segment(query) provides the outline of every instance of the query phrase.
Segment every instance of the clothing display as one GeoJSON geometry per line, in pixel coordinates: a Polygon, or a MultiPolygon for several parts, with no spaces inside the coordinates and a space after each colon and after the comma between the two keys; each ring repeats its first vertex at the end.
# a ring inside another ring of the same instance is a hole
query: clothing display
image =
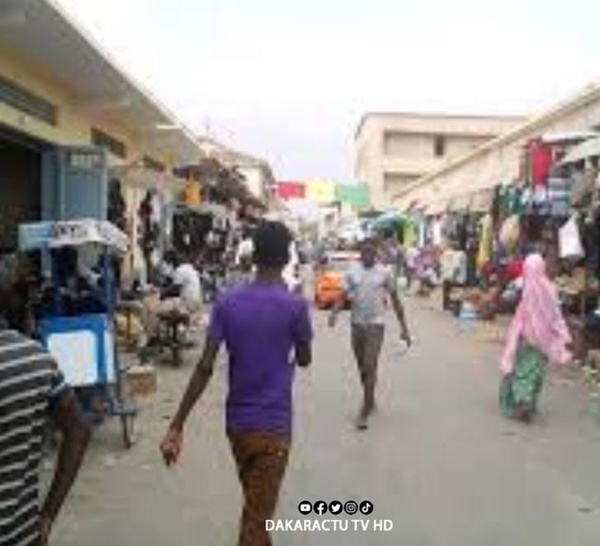
{"type": "Polygon", "coordinates": [[[579,228],[576,217],[574,215],[559,229],[559,257],[562,259],[578,259],[584,257],[584,250],[580,235],[579,228]]]}
{"type": "Polygon", "coordinates": [[[483,267],[490,263],[492,261],[493,253],[493,230],[492,219],[490,215],[487,215],[482,221],[482,229],[477,260],[478,269],[481,271],[483,267]]]}
{"type": "Polygon", "coordinates": [[[438,219],[433,222],[431,229],[431,241],[434,246],[439,247],[443,246],[443,224],[441,220],[438,219]]]}
{"type": "Polygon", "coordinates": [[[580,231],[581,239],[584,249],[586,267],[596,278],[600,279],[600,215],[596,213],[584,221],[580,219],[580,231]]]}
{"type": "Polygon", "coordinates": [[[553,161],[553,151],[551,146],[545,143],[540,139],[532,140],[528,145],[527,150],[529,158],[529,179],[534,187],[546,186],[553,161]]]}
{"type": "Polygon", "coordinates": [[[109,183],[108,198],[107,220],[123,231],[127,231],[127,219],[126,221],[127,207],[122,194],[122,189],[120,180],[116,179],[111,179],[109,183]]]}
{"type": "Polygon", "coordinates": [[[498,194],[498,210],[500,218],[505,218],[514,215],[519,215],[523,212],[524,206],[522,196],[522,192],[519,188],[512,186],[500,188],[498,194]]]}
{"type": "Polygon", "coordinates": [[[157,245],[160,231],[158,222],[155,220],[159,217],[159,213],[155,211],[156,203],[155,192],[149,191],[142,201],[138,210],[141,226],[140,241],[140,245],[144,254],[149,254],[154,251],[157,245]]]}
{"type": "Polygon", "coordinates": [[[175,249],[188,251],[193,255],[198,255],[204,246],[205,239],[212,227],[212,216],[209,214],[200,214],[190,210],[183,209],[176,211],[173,217],[172,245],[175,249]]]}
{"type": "Polygon", "coordinates": [[[548,179],[546,185],[542,186],[536,186],[533,191],[525,193],[526,201],[525,212],[530,215],[545,216],[556,218],[568,218],[571,206],[571,189],[572,183],[570,179],[559,177],[553,177],[548,179]]]}
{"type": "Polygon", "coordinates": [[[202,198],[201,193],[202,189],[201,185],[199,181],[190,181],[186,186],[183,192],[183,202],[188,206],[199,206],[202,202],[202,198]]]}
{"type": "Polygon", "coordinates": [[[505,220],[500,230],[499,236],[499,240],[503,248],[507,254],[511,254],[516,251],[520,237],[520,217],[513,215],[505,220]]]}

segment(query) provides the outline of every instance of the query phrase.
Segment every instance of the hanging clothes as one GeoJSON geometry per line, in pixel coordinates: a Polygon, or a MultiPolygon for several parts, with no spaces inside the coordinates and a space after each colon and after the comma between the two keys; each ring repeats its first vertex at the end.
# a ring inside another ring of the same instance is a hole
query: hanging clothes
{"type": "Polygon", "coordinates": [[[562,259],[579,259],[584,257],[584,249],[581,238],[576,216],[572,216],[559,230],[559,257],[562,259]]]}
{"type": "Polygon", "coordinates": [[[477,259],[477,269],[480,271],[488,264],[492,261],[493,255],[493,225],[491,215],[486,215],[482,221],[482,228],[477,259]]]}
{"type": "Polygon", "coordinates": [[[404,244],[405,248],[417,246],[419,237],[418,231],[417,227],[413,221],[407,219],[403,224],[404,231],[403,234],[404,244]]]}
{"type": "Polygon", "coordinates": [[[585,260],[587,269],[593,272],[595,277],[600,280],[600,247],[599,243],[600,239],[600,215],[596,212],[592,217],[580,222],[581,241],[584,248],[585,260]]]}
{"type": "Polygon", "coordinates": [[[121,181],[117,179],[111,179],[109,183],[107,219],[116,226],[123,231],[127,231],[127,221],[126,217],[127,213],[127,207],[124,197],[123,199],[121,181]]]}
{"type": "Polygon", "coordinates": [[[540,139],[534,139],[528,145],[528,149],[530,169],[530,177],[531,182],[534,187],[541,186],[546,186],[552,165],[553,161],[553,151],[551,146],[540,139]]]}
{"type": "Polygon", "coordinates": [[[201,182],[193,180],[187,183],[183,193],[183,202],[188,206],[192,207],[200,205],[202,201],[201,194],[201,182]]]}
{"type": "Polygon", "coordinates": [[[437,247],[441,247],[443,244],[443,224],[440,219],[436,219],[432,224],[431,233],[432,242],[433,246],[437,247]]]}
{"type": "Polygon", "coordinates": [[[517,249],[520,238],[520,220],[518,216],[514,215],[506,219],[500,230],[499,237],[500,242],[508,255],[513,254],[517,249]]]}

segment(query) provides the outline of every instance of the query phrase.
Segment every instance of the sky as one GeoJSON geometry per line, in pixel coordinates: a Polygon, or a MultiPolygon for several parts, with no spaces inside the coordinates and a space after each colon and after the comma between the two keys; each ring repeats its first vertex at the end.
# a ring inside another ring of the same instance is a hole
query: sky
{"type": "Polygon", "coordinates": [[[393,0],[59,0],[62,5],[95,37],[123,68],[198,133],[212,136],[235,148],[269,160],[279,180],[334,179],[353,180],[355,130],[363,113],[371,111],[408,111],[438,113],[532,115],[600,80],[600,35],[596,26],[600,16],[600,3],[596,0],[573,0],[564,3],[545,0],[422,0],[409,2],[393,0]]]}

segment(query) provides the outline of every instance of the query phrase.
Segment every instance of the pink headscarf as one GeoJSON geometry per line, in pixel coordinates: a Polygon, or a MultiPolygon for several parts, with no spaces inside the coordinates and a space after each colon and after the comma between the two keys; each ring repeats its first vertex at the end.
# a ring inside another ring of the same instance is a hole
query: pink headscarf
{"type": "Polygon", "coordinates": [[[507,341],[500,368],[503,374],[509,374],[513,371],[519,343],[521,338],[546,355],[551,363],[564,364],[572,358],[566,346],[573,341],[561,312],[559,298],[555,287],[546,274],[546,263],[540,254],[532,254],[525,260],[523,270],[524,287],[521,302],[513,319],[508,335],[507,341]]]}

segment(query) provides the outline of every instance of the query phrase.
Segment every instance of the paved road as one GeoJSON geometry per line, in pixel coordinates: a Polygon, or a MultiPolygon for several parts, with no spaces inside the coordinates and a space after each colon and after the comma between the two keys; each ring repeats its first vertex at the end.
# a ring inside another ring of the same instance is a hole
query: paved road
{"type": "MultiPolygon", "coordinates": [[[[300,373],[296,391],[297,414],[295,446],[277,517],[283,519],[298,519],[297,504],[302,500],[372,500],[376,509],[370,518],[392,520],[392,532],[276,533],[277,546],[345,545],[470,546],[597,545],[600,539],[600,423],[598,403],[570,373],[554,374],[545,393],[542,418],[528,428],[503,420],[498,414],[496,403],[498,346],[459,332],[450,318],[414,302],[409,305],[418,343],[408,355],[400,358],[400,344],[389,338],[382,363],[379,412],[368,432],[355,432],[352,422],[359,405],[359,388],[347,341],[348,331],[346,323],[333,333],[325,328],[324,316],[317,315],[318,336],[315,365],[308,373],[300,373]]],[[[99,434],[81,478],[56,531],[54,544],[86,546],[234,545],[241,497],[223,430],[224,365],[188,428],[186,451],[180,467],[171,472],[161,466],[156,447],[190,370],[160,369],[160,394],[146,407],[141,423],[144,433],[134,451],[124,454],[118,444],[118,429],[108,425],[99,434]]]]}

